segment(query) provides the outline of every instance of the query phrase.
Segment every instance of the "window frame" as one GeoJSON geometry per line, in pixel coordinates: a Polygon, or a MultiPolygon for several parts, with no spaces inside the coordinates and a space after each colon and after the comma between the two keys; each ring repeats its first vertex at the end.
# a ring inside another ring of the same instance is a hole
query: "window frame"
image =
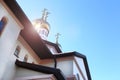
{"type": "Polygon", "coordinates": [[[14,52],[14,54],[18,59],[19,57],[19,55],[21,50],[20,46],[17,46],[14,52]]]}
{"type": "Polygon", "coordinates": [[[4,23],[0,25],[1,29],[0,27],[0,36],[1,36],[7,24],[8,20],[6,16],[3,16],[0,21],[0,23],[4,23]]]}

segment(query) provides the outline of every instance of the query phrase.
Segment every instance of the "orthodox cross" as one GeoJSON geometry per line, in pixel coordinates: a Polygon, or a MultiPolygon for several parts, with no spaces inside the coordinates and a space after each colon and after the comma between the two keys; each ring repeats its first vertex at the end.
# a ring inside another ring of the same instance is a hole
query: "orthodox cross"
{"type": "Polygon", "coordinates": [[[42,19],[46,21],[46,20],[48,16],[48,14],[51,14],[46,10],[48,9],[45,9],[41,12],[43,12],[42,15],[42,19]]]}
{"type": "Polygon", "coordinates": [[[45,22],[47,20],[48,14],[51,14],[48,12],[46,12],[45,18],[45,22]]]}
{"type": "Polygon", "coordinates": [[[45,9],[41,12],[43,12],[42,15],[42,19],[44,19],[46,11],[48,10],[44,8],[45,9]]]}

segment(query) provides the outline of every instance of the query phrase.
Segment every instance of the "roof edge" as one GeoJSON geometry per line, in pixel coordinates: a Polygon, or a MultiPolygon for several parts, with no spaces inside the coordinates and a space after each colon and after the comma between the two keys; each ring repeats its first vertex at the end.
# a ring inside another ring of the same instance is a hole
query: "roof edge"
{"type": "Polygon", "coordinates": [[[84,55],[78,52],[74,51],[73,52],[69,52],[60,54],[55,54],[53,55],[57,58],[67,57],[71,56],[75,56],[83,59],[86,71],[87,71],[88,80],[92,80],[89,68],[87,60],[87,57],[84,55]]]}
{"type": "Polygon", "coordinates": [[[28,18],[23,11],[19,5],[16,1],[17,0],[4,0],[5,3],[13,13],[15,16],[20,22],[24,27],[24,28],[20,33],[20,34],[24,39],[30,46],[40,58],[41,59],[52,57],[52,53],[50,51],[44,43],[40,37],[34,29],[31,23],[28,18]]]}
{"type": "Polygon", "coordinates": [[[63,75],[61,70],[59,69],[49,67],[36,64],[28,63],[17,60],[16,60],[15,64],[20,67],[25,68],[27,69],[36,71],[48,74],[53,74],[56,78],[58,80],[66,80],[66,79],[63,75]]]}

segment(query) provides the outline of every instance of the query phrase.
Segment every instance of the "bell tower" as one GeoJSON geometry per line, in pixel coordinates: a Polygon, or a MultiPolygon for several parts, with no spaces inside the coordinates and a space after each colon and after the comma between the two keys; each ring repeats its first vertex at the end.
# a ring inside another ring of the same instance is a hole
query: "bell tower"
{"type": "Polygon", "coordinates": [[[39,19],[34,20],[32,23],[35,29],[38,33],[41,38],[45,40],[47,40],[48,34],[49,36],[50,27],[49,23],[47,21],[48,14],[51,14],[46,10],[48,9],[44,9],[42,12],[42,17],[39,19]]]}

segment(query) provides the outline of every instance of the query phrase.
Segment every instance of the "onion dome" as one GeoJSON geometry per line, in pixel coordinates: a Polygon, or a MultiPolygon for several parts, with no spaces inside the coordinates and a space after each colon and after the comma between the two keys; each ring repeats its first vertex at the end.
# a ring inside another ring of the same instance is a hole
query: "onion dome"
{"type": "Polygon", "coordinates": [[[50,25],[47,21],[47,19],[49,12],[45,11],[48,9],[44,9],[43,11],[42,18],[34,20],[32,23],[35,29],[38,33],[42,39],[46,40],[48,36],[50,29],[50,25]]]}

